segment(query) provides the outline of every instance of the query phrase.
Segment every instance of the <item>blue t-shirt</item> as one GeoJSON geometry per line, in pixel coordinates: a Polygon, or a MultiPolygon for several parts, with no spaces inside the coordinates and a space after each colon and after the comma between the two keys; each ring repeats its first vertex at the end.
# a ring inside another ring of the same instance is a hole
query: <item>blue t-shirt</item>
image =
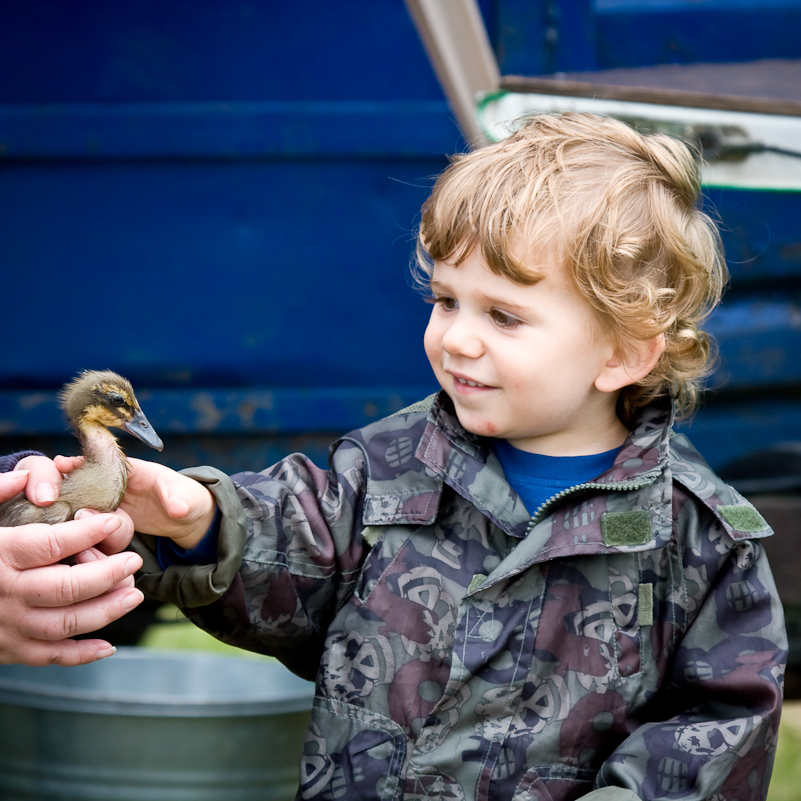
{"type": "Polygon", "coordinates": [[[588,482],[598,477],[611,468],[620,449],[616,448],[602,453],[582,456],[555,457],[527,452],[514,447],[505,440],[493,441],[493,449],[500,462],[507,480],[520,497],[530,515],[534,515],[543,503],[559,493],[574,486],[588,482]]]}

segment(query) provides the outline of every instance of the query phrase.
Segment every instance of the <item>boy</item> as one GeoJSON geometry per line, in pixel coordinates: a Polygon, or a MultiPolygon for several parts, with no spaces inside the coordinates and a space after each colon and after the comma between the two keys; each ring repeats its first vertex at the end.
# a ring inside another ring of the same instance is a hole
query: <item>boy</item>
{"type": "Polygon", "coordinates": [[[713,225],[697,208],[698,173],[685,146],[662,136],[645,137],[610,119],[568,114],[533,118],[505,141],[454,159],[423,209],[419,239],[421,274],[434,303],[424,347],[442,389],[438,395],[334,443],[327,473],[296,454],[260,474],[224,475],[208,467],[181,474],[137,460],[124,504],[140,532],[170,537],[138,542],[146,562],[138,585],[151,595],[183,607],[194,622],[227,642],[276,656],[293,671],[318,682],[313,715],[301,762],[301,799],[460,799],[633,801],[637,799],[763,799],[767,790],[779,715],[785,640],[782,613],[760,540],[771,532],[756,510],[714,475],[684,437],[671,434],[673,410],[692,410],[711,349],[698,324],[719,299],[725,273],[713,225]]]}

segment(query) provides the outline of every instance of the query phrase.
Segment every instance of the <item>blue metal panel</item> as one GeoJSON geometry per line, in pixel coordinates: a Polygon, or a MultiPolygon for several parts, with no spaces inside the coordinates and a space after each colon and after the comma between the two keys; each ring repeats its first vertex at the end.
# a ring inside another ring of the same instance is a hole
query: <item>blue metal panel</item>
{"type": "Polygon", "coordinates": [[[797,397],[778,397],[773,393],[763,393],[759,396],[748,398],[747,402],[742,401],[729,403],[713,397],[707,399],[703,408],[692,420],[678,424],[677,429],[687,434],[714,469],[719,470],[739,457],[762,450],[777,442],[801,441],[801,403],[797,397]]]}
{"type": "Polygon", "coordinates": [[[138,0],[132,3],[91,0],[3,0],[0,39],[0,102],[18,103],[248,101],[298,101],[441,100],[443,96],[402,0],[358,0],[270,2],[255,0],[138,0]]]}
{"type": "Polygon", "coordinates": [[[728,391],[769,387],[773,389],[801,386],[801,289],[790,298],[785,294],[769,296],[756,296],[737,302],[725,302],[711,319],[708,327],[719,343],[721,364],[712,384],[728,391]]]}
{"type": "Polygon", "coordinates": [[[502,74],[534,75],[565,71],[594,70],[599,67],[597,52],[596,15],[591,0],[496,0],[494,14],[497,20],[493,42],[502,74]]]}
{"type": "Polygon", "coordinates": [[[801,286],[801,230],[798,223],[801,218],[801,193],[710,188],[705,191],[707,209],[715,219],[719,220],[727,263],[731,275],[730,296],[765,290],[772,287],[801,286]]]}
{"type": "MultiPolygon", "coordinates": [[[[81,368],[111,367],[129,376],[172,449],[169,462],[180,466],[180,454],[274,453],[274,445],[301,431],[346,431],[429,393],[434,385],[420,342],[428,310],[407,282],[415,217],[447,155],[464,146],[403,3],[305,0],[288,4],[214,0],[109,4],[103,0],[79,0],[66,6],[59,0],[5,2],[0,37],[0,72],[15,79],[0,84],[0,253],[8,299],[0,332],[15,344],[0,356],[0,428],[9,447],[33,443],[51,452],[65,442],[53,391],[81,368]]],[[[320,456],[322,435],[310,444],[320,456]]]]}
{"type": "Polygon", "coordinates": [[[496,0],[488,16],[496,20],[493,42],[503,74],[532,75],[676,63],[707,62],[733,62],[771,58],[798,58],[801,53],[798,32],[801,27],[801,2],[797,0],[773,0],[769,3],[749,0],[583,0],[496,0]]]}
{"type": "Polygon", "coordinates": [[[438,160],[415,162],[353,159],[324,161],[269,160],[189,162],[16,164],[4,167],[0,195],[3,213],[0,259],[7,266],[6,296],[24,298],[19,314],[4,313],[0,329],[8,339],[22,326],[28,333],[2,355],[2,379],[4,387],[56,386],[81,367],[112,367],[140,386],[382,386],[426,383],[429,377],[421,342],[428,309],[407,281],[414,219],[427,192],[426,176],[442,168],[438,160]],[[54,349],[55,320],[80,320],[67,334],[68,347],[54,349]],[[40,276],[34,291],[30,276],[40,276]]]}
{"type": "MultiPolygon", "coordinates": [[[[394,413],[434,392],[436,388],[433,378],[427,385],[362,388],[260,389],[221,390],[198,387],[187,389],[158,390],[144,389],[136,394],[147,416],[161,436],[189,434],[222,436],[296,434],[308,431],[310,419],[314,421],[316,430],[344,432],[394,413]]],[[[57,392],[52,391],[24,392],[0,390],[0,436],[62,436],[70,428],[58,406],[57,392]]]]}
{"type": "Polygon", "coordinates": [[[444,101],[266,102],[163,103],[4,104],[0,105],[0,161],[40,162],[53,160],[170,159],[314,158],[347,157],[421,159],[429,162],[443,145],[454,151],[463,144],[444,101]]]}
{"type": "Polygon", "coordinates": [[[640,66],[659,64],[705,62],[735,62],[771,58],[797,58],[800,52],[798,34],[801,24],[801,3],[752,3],[747,6],[740,2],[700,3],[666,2],[654,7],[650,5],[628,6],[599,11],[597,19],[598,42],[598,61],[601,68],[640,66]]]}

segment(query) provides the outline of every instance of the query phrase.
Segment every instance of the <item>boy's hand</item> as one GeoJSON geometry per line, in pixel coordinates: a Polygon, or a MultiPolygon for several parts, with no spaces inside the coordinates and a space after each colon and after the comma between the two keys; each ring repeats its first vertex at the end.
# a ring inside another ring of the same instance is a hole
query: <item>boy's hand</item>
{"type": "Polygon", "coordinates": [[[213,521],[216,513],[216,502],[210,491],[199,482],[182,475],[163,465],[137,459],[129,459],[130,467],[127,491],[120,508],[129,514],[133,520],[136,531],[147,534],[170,537],[179,547],[190,549],[197,545],[207,532],[213,521]]]}

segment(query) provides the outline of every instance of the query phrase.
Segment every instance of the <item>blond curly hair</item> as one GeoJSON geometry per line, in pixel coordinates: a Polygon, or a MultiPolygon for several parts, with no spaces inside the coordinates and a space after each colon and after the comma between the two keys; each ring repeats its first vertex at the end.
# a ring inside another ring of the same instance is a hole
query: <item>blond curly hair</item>
{"type": "Polygon", "coordinates": [[[619,408],[622,421],[631,423],[638,408],[667,393],[673,396],[678,415],[690,414],[698,402],[702,381],[710,369],[714,343],[699,326],[720,299],[727,276],[718,230],[710,217],[699,209],[700,179],[697,165],[688,146],[669,135],[643,135],[618,120],[580,113],[537,115],[523,120],[507,139],[455,158],[438,180],[422,209],[417,246],[417,272],[425,284],[437,260],[457,266],[478,246],[489,270],[525,286],[535,281],[519,254],[534,251],[556,253],[581,296],[593,307],[620,354],[626,354],[627,344],[664,335],[666,346],[652,372],[623,391],[619,408]]]}

